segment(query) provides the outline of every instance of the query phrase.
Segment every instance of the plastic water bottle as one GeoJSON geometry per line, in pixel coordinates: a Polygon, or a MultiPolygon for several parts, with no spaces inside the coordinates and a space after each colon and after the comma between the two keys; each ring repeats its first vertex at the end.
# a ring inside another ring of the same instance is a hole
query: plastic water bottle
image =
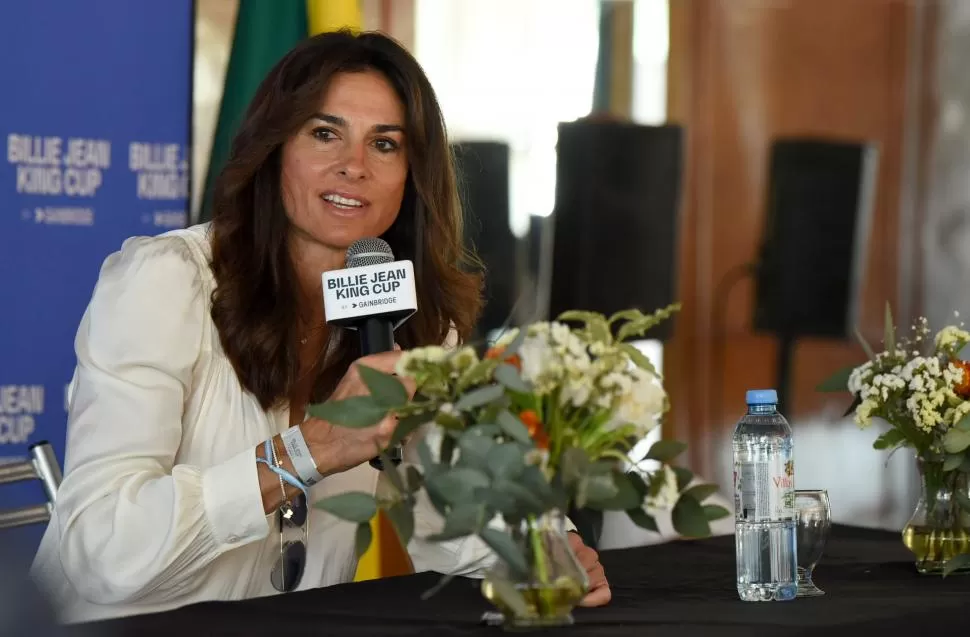
{"type": "Polygon", "coordinates": [[[794,492],[793,436],[788,422],[777,410],[777,395],[775,390],[751,390],[746,393],[747,412],[737,425],[733,436],[737,588],[740,598],[745,601],[786,601],[795,598],[797,590],[797,567],[794,492]]]}

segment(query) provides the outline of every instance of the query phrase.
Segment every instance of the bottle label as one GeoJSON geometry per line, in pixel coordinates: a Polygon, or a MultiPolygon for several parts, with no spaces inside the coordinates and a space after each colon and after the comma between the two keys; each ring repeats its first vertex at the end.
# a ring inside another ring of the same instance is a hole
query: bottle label
{"type": "Polygon", "coordinates": [[[793,461],[782,456],[777,456],[764,461],[736,461],[734,469],[736,519],[754,522],[764,521],[795,520],[794,506],[795,494],[793,461]]]}

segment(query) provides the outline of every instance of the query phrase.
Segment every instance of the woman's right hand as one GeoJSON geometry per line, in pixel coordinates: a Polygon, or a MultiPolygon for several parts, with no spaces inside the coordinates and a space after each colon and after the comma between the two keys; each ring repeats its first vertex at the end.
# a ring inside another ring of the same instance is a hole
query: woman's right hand
{"type": "MultiPolygon", "coordinates": [[[[397,423],[396,418],[389,415],[376,425],[364,428],[352,428],[337,426],[317,418],[310,417],[300,426],[318,470],[323,476],[348,470],[374,457],[388,445],[397,423]]],[[[342,400],[356,396],[369,395],[368,389],[358,373],[360,365],[391,374],[403,352],[397,350],[361,357],[350,366],[331,396],[330,400],[342,400]]],[[[400,377],[410,397],[414,395],[415,387],[413,379],[400,377]]]]}

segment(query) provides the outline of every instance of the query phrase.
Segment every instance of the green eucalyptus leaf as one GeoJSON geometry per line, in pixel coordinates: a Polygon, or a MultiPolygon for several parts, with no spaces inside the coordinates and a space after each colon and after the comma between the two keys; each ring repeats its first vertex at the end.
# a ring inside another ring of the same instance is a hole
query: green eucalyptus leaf
{"type": "Polygon", "coordinates": [[[960,467],[959,470],[964,473],[970,475],[970,455],[965,455],[960,467]]]}
{"type": "Polygon", "coordinates": [[[491,509],[500,513],[507,518],[512,517],[521,518],[521,505],[512,494],[504,490],[499,489],[494,486],[480,494],[480,499],[491,509]]]}
{"type": "Polygon", "coordinates": [[[497,413],[497,424],[505,434],[517,442],[531,446],[533,442],[527,428],[519,418],[505,408],[497,413]]]}
{"type": "Polygon", "coordinates": [[[371,395],[379,405],[388,408],[402,406],[410,400],[407,390],[399,379],[393,375],[362,365],[357,365],[358,373],[368,389],[371,395]]]}
{"type": "Polygon", "coordinates": [[[480,436],[490,438],[494,438],[504,433],[502,429],[498,424],[490,423],[476,423],[470,426],[468,430],[473,430],[480,436]]]}
{"type": "Polygon", "coordinates": [[[634,508],[626,511],[627,514],[631,521],[639,527],[652,532],[659,532],[655,519],[642,508],[634,508]]]}
{"type": "Polygon", "coordinates": [[[495,444],[487,454],[486,463],[490,473],[495,479],[514,479],[523,471],[525,466],[523,448],[515,443],[495,444]]]}
{"type": "Polygon", "coordinates": [[[393,526],[401,543],[402,547],[407,548],[408,544],[413,536],[415,523],[413,509],[402,501],[394,504],[386,509],[386,514],[393,526]]]}
{"type": "Polygon", "coordinates": [[[688,469],[681,467],[672,467],[677,480],[678,491],[681,492],[690,484],[694,477],[694,474],[688,469]]]}
{"type": "Polygon", "coordinates": [[[430,542],[441,542],[465,537],[475,534],[484,523],[484,506],[479,502],[467,501],[459,504],[452,508],[445,517],[443,529],[438,533],[427,537],[430,542]]]}
{"type": "Polygon", "coordinates": [[[953,470],[959,468],[963,461],[965,457],[961,454],[948,454],[945,459],[943,465],[943,471],[948,472],[953,470]]]}
{"type": "Polygon", "coordinates": [[[943,446],[946,452],[952,454],[962,454],[970,445],[970,432],[963,431],[959,429],[950,429],[943,435],[943,446]]]}
{"type": "Polygon", "coordinates": [[[383,451],[379,453],[379,457],[382,461],[383,471],[391,484],[398,493],[402,495],[408,493],[407,487],[401,474],[398,466],[393,463],[388,455],[383,451]]]}
{"type": "Polygon", "coordinates": [[[970,413],[962,417],[954,426],[957,429],[966,432],[970,432],[970,413]]]}
{"type": "Polygon", "coordinates": [[[393,447],[403,442],[406,438],[423,425],[427,423],[433,418],[428,414],[415,414],[400,418],[388,445],[389,447],[393,447]]]}
{"type": "Polygon", "coordinates": [[[684,491],[682,495],[694,498],[699,503],[703,503],[703,501],[718,491],[718,486],[714,484],[697,484],[684,491]]]}
{"type": "Polygon", "coordinates": [[[470,501],[476,489],[489,487],[490,483],[489,477],[482,471],[466,467],[461,467],[441,472],[426,478],[426,486],[429,492],[434,492],[444,500],[456,506],[470,501]]]}
{"type": "Polygon", "coordinates": [[[727,517],[732,513],[724,507],[717,505],[703,505],[702,508],[706,519],[710,522],[727,517]]]}
{"type": "Polygon", "coordinates": [[[588,475],[590,468],[590,462],[589,457],[585,450],[580,447],[570,447],[562,453],[560,460],[560,467],[563,483],[566,488],[571,488],[588,475]]]}
{"type": "Polygon", "coordinates": [[[649,490],[649,486],[646,482],[641,474],[637,471],[632,471],[625,473],[628,479],[641,498],[641,500],[647,497],[649,490]]]}
{"type": "Polygon", "coordinates": [[[664,463],[668,463],[682,453],[688,447],[685,443],[673,440],[659,440],[652,445],[645,458],[659,461],[664,463]]]}
{"type": "Polygon", "coordinates": [[[369,522],[362,522],[357,525],[355,536],[355,551],[356,557],[359,561],[369,548],[372,541],[372,530],[369,522]]]}
{"type": "Polygon", "coordinates": [[[466,411],[486,405],[502,397],[505,390],[502,385],[494,384],[489,385],[473,390],[462,395],[454,406],[461,411],[466,411]]]}
{"type": "Polygon", "coordinates": [[[501,492],[513,498],[516,502],[516,509],[521,509],[526,513],[541,514],[545,508],[541,499],[530,490],[520,484],[516,481],[501,479],[493,483],[492,490],[501,492]]]}
{"type": "Polygon", "coordinates": [[[672,510],[672,520],[674,528],[679,534],[685,537],[697,538],[708,537],[710,533],[710,527],[703,508],[695,499],[680,497],[672,510]]]}
{"type": "Polygon", "coordinates": [[[424,484],[424,478],[420,471],[415,466],[408,466],[406,469],[406,474],[409,493],[414,493],[420,490],[424,484]]]}
{"type": "Polygon", "coordinates": [[[501,559],[506,563],[510,570],[517,577],[527,577],[529,573],[528,565],[525,557],[520,549],[512,539],[509,534],[486,526],[479,531],[479,536],[495,553],[501,559]]]}
{"type": "Polygon", "coordinates": [[[315,507],[324,510],[341,519],[357,523],[367,522],[377,513],[377,504],[373,495],[363,492],[347,492],[328,497],[315,503],[315,507]]]}
{"type": "Polygon", "coordinates": [[[816,386],[816,391],[821,392],[843,392],[848,391],[848,381],[850,376],[857,366],[851,365],[838,370],[816,386]]]}
{"type": "Polygon", "coordinates": [[[349,428],[365,428],[378,424],[388,413],[388,408],[377,403],[373,396],[367,395],[365,396],[356,396],[341,400],[330,400],[324,403],[311,405],[307,410],[310,415],[325,421],[333,425],[349,428]]]}
{"type": "Polygon", "coordinates": [[[900,429],[892,428],[881,435],[874,441],[873,446],[874,449],[881,450],[892,448],[906,440],[905,435],[900,429]]]}
{"type": "Polygon", "coordinates": [[[530,393],[532,389],[521,377],[519,371],[513,366],[506,363],[502,363],[497,366],[494,373],[495,379],[503,386],[513,391],[523,393],[530,393]]]}
{"type": "Polygon", "coordinates": [[[970,553],[962,553],[951,558],[944,564],[943,573],[943,577],[947,576],[959,569],[970,567],[970,553]]]}
{"type": "Polygon", "coordinates": [[[439,465],[435,463],[431,449],[426,439],[422,439],[418,442],[417,451],[421,466],[424,470],[423,474],[425,479],[429,476],[434,474],[438,470],[439,465]]]}
{"type": "Polygon", "coordinates": [[[556,494],[539,467],[532,465],[528,465],[519,477],[517,481],[523,488],[527,489],[544,503],[548,508],[552,508],[556,505],[557,498],[556,494]]]}
{"type": "Polygon", "coordinates": [[[496,445],[492,438],[480,435],[476,428],[472,428],[465,431],[458,440],[458,447],[461,454],[459,464],[465,466],[484,471],[487,466],[487,456],[490,450],[496,445]]]}
{"type": "Polygon", "coordinates": [[[612,510],[625,511],[639,507],[643,504],[643,499],[626,474],[616,470],[609,476],[593,476],[589,479],[588,504],[589,508],[601,510],[612,510]],[[607,485],[613,485],[609,489],[607,485]]]}
{"type": "Polygon", "coordinates": [[[453,454],[457,444],[454,438],[447,436],[442,436],[441,443],[439,448],[440,460],[443,466],[451,466],[453,454]]]}

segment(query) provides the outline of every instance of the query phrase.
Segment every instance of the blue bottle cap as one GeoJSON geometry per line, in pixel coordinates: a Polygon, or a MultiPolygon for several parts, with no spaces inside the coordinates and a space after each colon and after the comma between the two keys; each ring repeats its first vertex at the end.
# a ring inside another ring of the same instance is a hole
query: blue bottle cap
{"type": "Polygon", "coordinates": [[[772,389],[762,389],[758,390],[750,390],[746,392],[746,401],[747,405],[760,405],[777,404],[778,400],[776,390],[772,389]]]}

